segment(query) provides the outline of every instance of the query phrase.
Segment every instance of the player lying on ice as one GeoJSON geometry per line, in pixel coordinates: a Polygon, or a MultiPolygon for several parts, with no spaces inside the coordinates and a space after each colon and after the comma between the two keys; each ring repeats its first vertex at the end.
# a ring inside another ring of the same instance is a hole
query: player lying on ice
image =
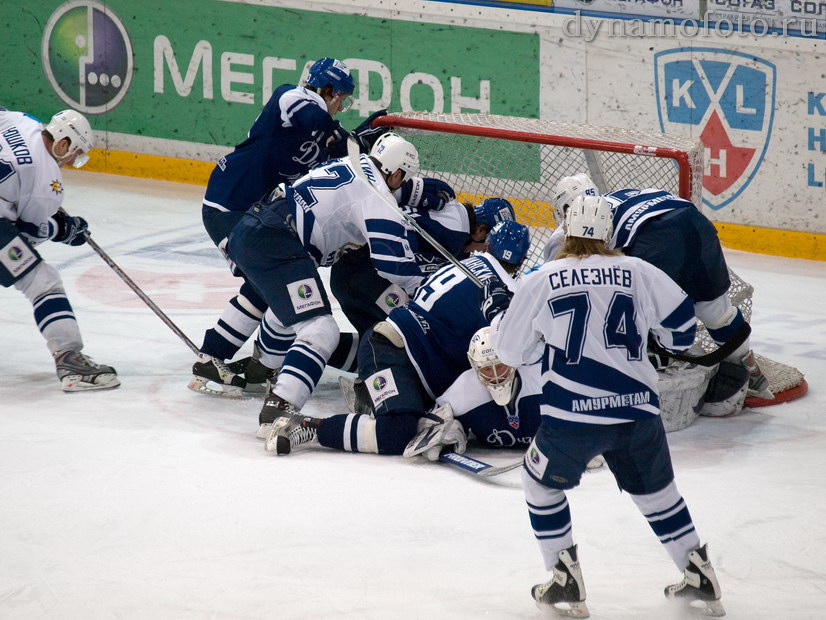
{"type": "MultiPolygon", "coordinates": [[[[431,275],[418,290],[409,305],[392,310],[387,319],[378,323],[368,331],[359,348],[359,376],[362,388],[369,396],[360,400],[370,405],[357,407],[355,413],[343,414],[321,419],[295,414],[284,414],[274,420],[267,438],[266,448],[280,455],[289,454],[293,449],[317,445],[347,451],[400,455],[418,432],[419,419],[432,409],[438,396],[444,393],[461,374],[470,368],[467,352],[468,345],[477,331],[489,323],[479,307],[479,287],[458,266],[448,265],[431,275]]],[[[463,265],[481,281],[495,280],[503,288],[515,287],[513,276],[530,248],[528,228],[512,220],[505,220],[498,224],[489,235],[486,252],[478,253],[463,261],[463,265]]]]}

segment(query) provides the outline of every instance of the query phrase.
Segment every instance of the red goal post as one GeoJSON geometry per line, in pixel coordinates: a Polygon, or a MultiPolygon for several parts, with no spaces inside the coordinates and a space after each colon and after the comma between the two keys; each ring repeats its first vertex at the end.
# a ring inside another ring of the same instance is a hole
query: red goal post
{"type": "MultiPolygon", "coordinates": [[[[526,262],[526,269],[543,263],[542,251],[555,225],[551,201],[556,183],[564,176],[587,172],[602,192],[626,188],[655,188],[669,191],[702,207],[703,145],[697,140],[650,131],[494,115],[410,112],[379,117],[373,124],[392,128],[415,144],[419,152],[421,170],[420,175],[442,179],[453,187],[459,200],[476,204],[491,196],[506,197],[514,206],[519,221],[530,227],[532,246],[526,262]]],[[[807,386],[802,374],[792,367],[758,356],[759,361],[770,381],[772,390],[780,396],[775,402],[749,398],[748,405],[757,406],[792,400],[805,394],[807,386]]],[[[747,319],[751,318],[753,288],[731,271],[732,285],[728,293],[747,319]]],[[[707,352],[716,346],[702,327],[698,342],[707,352]]]]}

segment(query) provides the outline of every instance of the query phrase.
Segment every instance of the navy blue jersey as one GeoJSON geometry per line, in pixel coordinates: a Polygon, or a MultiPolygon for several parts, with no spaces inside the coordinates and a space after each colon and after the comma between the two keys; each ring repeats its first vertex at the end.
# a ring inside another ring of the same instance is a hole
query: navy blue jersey
{"type": "MultiPolygon", "coordinates": [[[[480,310],[479,287],[457,267],[451,264],[443,267],[427,278],[408,305],[391,311],[388,320],[402,336],[405,342],[407,353],[418,372],[424,386],[432,398],[444,392],[462,372],[471,368],[466,353],[471,339],[475,332],[488,324],[480,310]]],[[[515,284],[496,259],[489,254],[479,253],[461,262],[482,281],[497,276],[510,287],[515,284]]]]}
{"type": "Polygon", "coordinates": [[[604,196],[611,203],[613,210],[613,234],[609,244],[612,249],[622,249],[632,244],[640,228],[647,221],[676,209],[697,208],[690,202],[663,190],[651,189],[638,190],[634,189],[624,189],[609,193],[604,196]]]}
{"type": "Polygon", "coordinates": [[[236,146],[232,152],[220,159],[211,174],[204,199],[204,205],[224,211],[244,211],[278,184],[291,182],[327,159],[327,152],[319,142],[336,123],[329,114],[324,100],[314,92],[298,86],[283,84],[276,89],[250,129],[246,140],[236,146]]]}

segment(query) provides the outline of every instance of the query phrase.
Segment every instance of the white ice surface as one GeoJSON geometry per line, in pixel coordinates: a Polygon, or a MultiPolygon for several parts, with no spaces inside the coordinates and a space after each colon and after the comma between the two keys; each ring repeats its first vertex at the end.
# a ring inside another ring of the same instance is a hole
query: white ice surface
{"type": "MultiPolygon", "coordinates": [[[[0,618],[171,618],[353,618],[539,618],[528,590],[546,576],[529,524],[517,471],[485,484],[443,465],[316,450],[279,458],[266,454],[255,436],[260,400],[209,398],[185,389],[194,355],[89,248],[46,243],[41,254],[60,269],[86,341],[86,353],[117,368],[124,385],[109,392],[66,394],[60,390],[49,354],[32,320],[30,306],[15,289],[0,289],[2,360],[0,364],[0,618]]],[[[722,585],[729,619],[826,618],[826,396],[820,388],[826,371],[826,264],[727,251],[730,265],[756,288],[753,344],[758,352],[801,369],[807,376],[811,393],[794,403],[745,412],[731,420],[702,418],[689,428],[669,435],[679,487],[687,501],[702,539],[707,542],[722,585]]],[[[237,286],[205,234],[200,219],[201,187],[73,171],[65,173],[66,210],[88,218],[95,239],[197,345],[237,286]]],[[[620,494],[607,470],[589,474],[569,498],[593,618],[636,619],[679,618],[662,595],[662,587],[678,578],[677,571],[628,497],[620,494]]],[[[305,411],[322,415],[344,411],[333,373],[326,374],[305,411]]],[[[498,464],[510,462],[515,456],[476,449],[472,454],[498,464]]]]}

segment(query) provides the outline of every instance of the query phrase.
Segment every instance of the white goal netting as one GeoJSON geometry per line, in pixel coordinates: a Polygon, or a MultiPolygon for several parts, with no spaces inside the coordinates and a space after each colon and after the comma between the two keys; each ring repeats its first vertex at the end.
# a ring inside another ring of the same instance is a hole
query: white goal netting
{"type": "MultiPolygon", "coordinates": [[[[703,148],[699,141],[656,132],[493,115],[404,113],[381,118],[378,123],[389,126],[412,141],[420,152],[421,175],[442,179],[453,187],[459,200],[476,204],[491,196],[505,197],[513,204],[518,220],[530,227],[532,247],[526,261],[528,269],[543,262],[542,251],[555,225],[551,201],[556,183],[561,177],[586,171],[602,191],[631,187],[664,189],[700,205],[702,194],[703,148]]],[[[802,374],[793,368],[758,355],[758,360],[776,395],[805,385],[802,374]]],[[[747,319],[751,318],[753,288],[732,272],[729,295],[747,319]]],[[[699,343],[707,352],[716,346],[700,323],[699,343]]]]}

